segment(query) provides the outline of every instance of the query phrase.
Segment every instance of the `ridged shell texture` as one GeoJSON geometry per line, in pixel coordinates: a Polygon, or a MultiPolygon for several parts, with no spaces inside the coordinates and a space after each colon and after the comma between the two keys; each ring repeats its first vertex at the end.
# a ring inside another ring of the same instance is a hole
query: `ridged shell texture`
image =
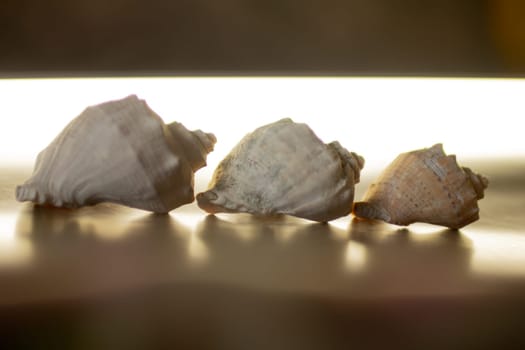
{"type": "Polygon", "coordinates": [[[350,213],[354,195],[354,184],[359,182],[360,171],[364,163],[363,158],[345,149],[336,141],[325,145],[307,125],[294,122],[288,118],[263,126],[244,137],[220,164],[215,171],[208,191],[197,195],[198,206],[211,213],[224,212],[243,212],[261,215],[286,214],[317,221],[328,221],[350,213]]]}
{"type": "Polygon", "coordinates": [[[440,143],[430,148],[418,150],[401,154],[389,165],[367,191],[362,201],[354,204],[354,214],[358,217],[383,220],[389,223],[400,225],[408,225],[415,222],[422,222],[445,226],[455,229],[463,227],[479,218],[478,199],[482,198],[489,181],[484,177],[474,173],[468,168],[458,166],[455,155],[446,156],[440,143]]]}
{"type": "Polygon", "coordinates": [[[193,201],[193,180],[194,172],[206,163],[206,154],[211,151],[216,140],[214,136],[200,131],[190,132],[177,122],[166,126],[161,118],[147,106],[145,102],[133,95],[121,100],[112,101],[89,107],[66,126],[64,130],[38,156],[33,174],[30,179],[16,189],[16,198],[20,201],[31,201],[40,204],[72,208],[104,202],[112,202],[159,213],[167,212],[183,204],[193,201]]]}

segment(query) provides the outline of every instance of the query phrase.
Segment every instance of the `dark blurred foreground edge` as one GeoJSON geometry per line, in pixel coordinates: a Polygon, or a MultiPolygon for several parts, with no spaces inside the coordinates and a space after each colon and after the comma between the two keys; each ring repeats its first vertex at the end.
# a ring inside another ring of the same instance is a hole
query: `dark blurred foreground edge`
{"type": "Polygon", "coordinates": [[[149,349],[160,348],[183,349],[448,349],[495,349],[524,348],[523,317],[525,310],[525,298],[519,292],[510,297],[437,297],[393,298],[377,300],[330,299],[309,295],[298,296],[286,293],[268,293],[247,289],[205,284],[173,284],[148,289],[76,300],[6,306],[0,307],[0,338],[4,349],[58,348],[63,349],[149,349]]]}

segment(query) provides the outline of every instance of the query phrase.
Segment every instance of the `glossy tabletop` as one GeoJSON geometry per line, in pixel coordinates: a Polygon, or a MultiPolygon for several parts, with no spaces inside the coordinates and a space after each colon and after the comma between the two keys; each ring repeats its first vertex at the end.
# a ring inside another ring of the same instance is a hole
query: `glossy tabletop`
{"type": "MultiPolygon", "coordinates": [[[[207,215],[194,204],[179,208],[166,215],[156,215],[107,203],[77,210],[40,207],[14,201],[14,188],[30,174],[29,168],[8,168],[0,174],[0,330],[14,347],[41,345],[78,348],[133,347],[150,348],[158,345],[217,348],[345,348],[353,344],[363,348],[384,346],[408,348],[433,347],[463,348],[471,345],[483,348],[520,343],[525,296],[525,164],[520,158],[472,164],[490,178],[485,200],[480,201],[481,219],[459,231],[423,224],[399,227],[378,222],[361,221],[350,216],[324,224],[284,216],[264,218],[247,215],[207,215]],[[27,329],[32,336],[20,332],[27,329]]],[[[369,176],[358,187],[356,197],[360,197],[374,176],[369,176]]]]}

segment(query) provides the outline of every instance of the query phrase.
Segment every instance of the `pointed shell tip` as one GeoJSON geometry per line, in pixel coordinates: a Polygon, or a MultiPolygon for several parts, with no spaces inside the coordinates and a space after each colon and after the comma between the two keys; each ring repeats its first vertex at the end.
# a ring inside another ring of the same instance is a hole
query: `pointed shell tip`
{"type": "Polygon", "coordinates": [[[214,191],[208,191],[201,193],[197,194],[196,198],[198,206],[202,209],[209,213],[214,213],[218,212],[216,203],[213,202],[217,200],[218,196],[214,191]]]}
{"type": "Polygon", "coordinates": [[[369,219],[380,220],[387,222],[391,222],[391,218],[387,211],[383,209],[370,203],[364,202],[356,202],[354,205],[353,212],[357,217],[369,219]]]}

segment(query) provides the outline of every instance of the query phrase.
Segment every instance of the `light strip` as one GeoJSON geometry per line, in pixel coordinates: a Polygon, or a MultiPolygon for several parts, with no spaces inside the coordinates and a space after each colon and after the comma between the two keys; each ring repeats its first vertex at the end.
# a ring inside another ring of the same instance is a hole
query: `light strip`
{"type": "Polygon", "coordinates": [[[5,165],[15,163],[32,164],[38,152],[50,142],[70,120],[80,113],[86,106],[134,94],[146,100],[151,107],[167,121],[178,120],[190,128],[198,128],[215,133],[218,139],[215,152],[209,156],[209,172],[244,134],[263,124],[285,117],[309,124],[324,141],[339,140],[345,147],[365,156],[368,170],[383,167],[400,152],[428,146],[438,142],[444,143],[446,153],[456,153],[459,159],[474,157],[525,156],[525,144],[522,140],[525,115],[525,80],[482,79],[388,78],[93,78],[89,79],[28,79],[0,80],[0,95],[2,99],[2,125],[0,129],[0,164],[5,165]]]}

